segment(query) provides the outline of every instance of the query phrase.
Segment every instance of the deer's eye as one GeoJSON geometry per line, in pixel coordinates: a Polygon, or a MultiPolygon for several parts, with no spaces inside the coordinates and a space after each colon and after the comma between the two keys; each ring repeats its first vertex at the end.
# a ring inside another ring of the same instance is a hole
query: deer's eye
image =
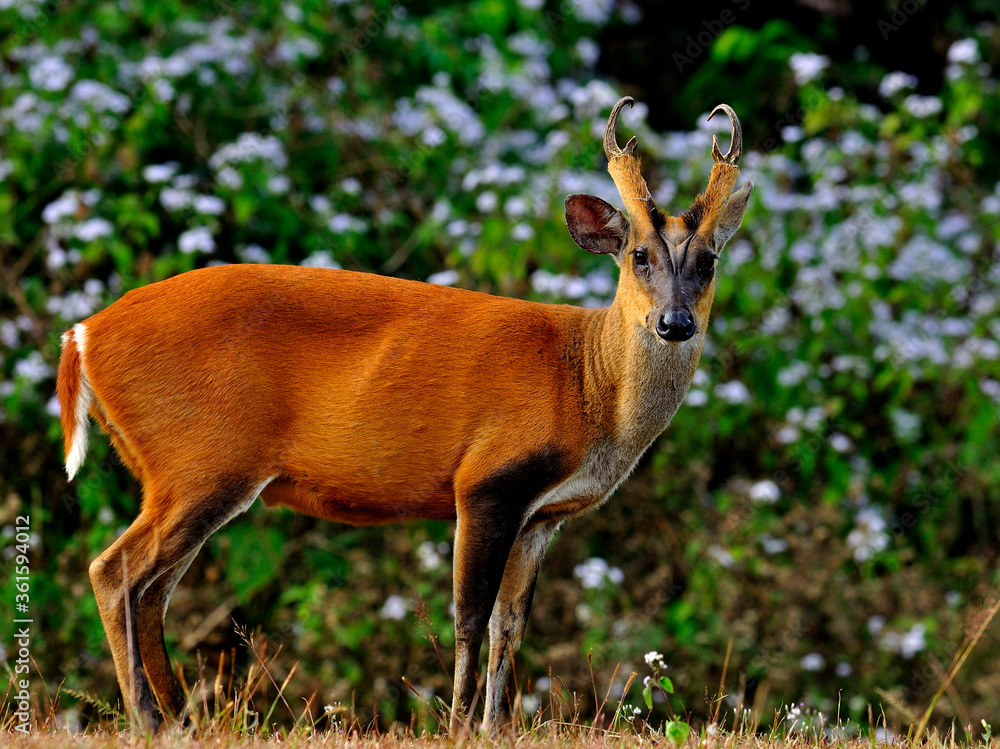
{"type": "Polygon", "coordinates": [[[637,267],[646,268],[649,262],[648,253],[645,247],[639,247],[633,252],[634,262],[637,267]]]}
{"type": "Polygon", "coordinates": [[[719,257],[711,252],[706,252],[701,255],[697,262],[697,271],[700,277],[705,281],[709,280],[714,274],[715,262],[719,257]]]}

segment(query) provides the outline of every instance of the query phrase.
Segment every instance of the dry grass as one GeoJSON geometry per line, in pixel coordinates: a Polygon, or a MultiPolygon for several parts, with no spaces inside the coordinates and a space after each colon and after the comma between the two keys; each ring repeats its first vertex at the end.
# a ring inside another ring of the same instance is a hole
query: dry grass
{"type": "MultiPolygon", "coordinates": [[[[86,734],[77,734],[61,731],[24,737],[5,737],[4,746],[31,748],[70,747],[90,748],[128,746],[141,746],[155,748],[175,747],[182,749],[189,747],[343,747],[352,749],[404,747],[418,749],[460,749],[464,747],[560,747],[578,749],[613,747],[619,748],[672,746],[660,735],[611,732],[595,732],[584,726],[546,725],[537,730],[493,740],[478,735],[457,740],[442,736],[413,736],[406,732],[383,733],[295,732],[289,735],[264,737],[256,735],[222,734],[195,736],[181,731],[162,733],[153,738],[137,737],[101,730],[86,734]]],[[[713,736],[692,735],[679,749],[782,749],[869,749],[887,746],[920,746],[926,749],[956,749],[960,747],[995,749],[1000,745],[999,740],[966,742],[963,737],[951,733],[944,735],[932,733],[919,744],[901,739],[887,741],[872,737],[824,738],[820,735],[755,735],[721,732],[713,736]]]]}
{"type": "Polygon", "coordinates": [[[743,705],[742,694],[726,700],[725,670],[701,732],[692,731],[682,743],[671,741],[664,722],[656,723],[624,703],[636,674],[628,676],[622,697],[612,698],[610,687],[602,692],[594,682],[595,715],[581,716],[580,703],[553,678],[547,705],[530,716],[519,711],[522,694],[514,695],[516,729],[496,737],[486,736],[473,727],[454,738],[444,735],[449,707],[440,700],[420,702],[420,709],[412,714],[409,725],[394,723],[389,731],[380,730],[376,722],[361,724],[352,708],[338,705],[315,709],[315,699],[296,711],[283,694],[296,672],[294,666],[280,685],[272,675],[279,651],[269,653],[266,641],[240,633],[254,658],[245,677],[237,680],[232,665],[227,671],[222,660],[213,674],[202,674],[193,688],[187,689],[190,716],[184,725],[163,729],[155,737],[129,725],[128,717],[111,705],[93,697],[57,687],[52,693],[44,683],[42,704],[34,705],[31,735],[16,732],[11,679],[0,716],[0,729],[5,735],[5,747],[93,747],[118,746],[177,747],[213,746],[366,747],[528,747],[620,747],[661,746],[691,749],[783,749],[845,747],[917,746],[927,749],[954,749],[961,747],[1000,749],[1000,739],[993,738],[987,726],[951,726],[946,732],[927,728],[936,705],[1000,609],[1000,598],[984,614],[956,654],[924,714],[901,736],[889,731],[884,717],[870,710],[867,725],[831,723],[821,714],[791,707],[765,721],[759,711],[743,705]],[[89,706],[95,717],[84,731],[67,730],[61,717],[66,697],[89,706]],[[278,715],[287,717],[278,726],[278,715]]]}

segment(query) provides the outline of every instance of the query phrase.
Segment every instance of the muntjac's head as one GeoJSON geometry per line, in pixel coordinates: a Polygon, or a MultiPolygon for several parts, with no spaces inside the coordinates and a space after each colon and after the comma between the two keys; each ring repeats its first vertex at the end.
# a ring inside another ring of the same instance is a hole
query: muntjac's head
{"type": "Polygon", "coordinates": [[[628,213],[624,213],[598,197],[580,194],[569,195],[565,203],[566,222],[573,239],[586,251],[612,255],[621,269],[616,300],[627,319],[635,321],[664,344],[685,342],[706,328],[714,294],[715,265],[725,244],[740,226],[753,185],[749,181],[736,192],[732,192],[740,170],[736,165],[742,150],[742,130],[736,114],[729,105],[719,104],[709,118],[722,111],[730,119],[732,140],[728,152],[724,155],[713,135],[713,162],[708,187],[682,216],[667,216],[656,207],[640,171],[634,136],[623,149],[618,146],[615,131],[619,113],[625,105],[634,103],[631,97],[623,97],[614,107],[605,130],[604,145],[610,172],[628,213]]]}

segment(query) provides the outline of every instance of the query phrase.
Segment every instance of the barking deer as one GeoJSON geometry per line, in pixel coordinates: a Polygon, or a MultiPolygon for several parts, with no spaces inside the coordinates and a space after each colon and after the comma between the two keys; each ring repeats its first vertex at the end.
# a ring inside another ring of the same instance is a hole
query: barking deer
{"type": "Polygon", "coordinates": [[[171,592],[209,536],[260,498],[268,507],[279,505],[332,521],[364,525],[419,518],[455,520],[454,581],[456,651],[451,729],[461,729],[476,698],[479,654],[487,628],[490,639],[484,722],[494,732],[510,720],[511,661],[521,642],[538,571],[549,540],[563,521],[600,505],[619,486],[680,406],[699,362],[714,294],[715,265],[721,250],[740,225],[753,184],[734,191],[742,145],[741,125],[729,105],[716,107],[730,119],[732,143],[724,155],[713,136],[713,165],[706,191],[680,216],[667,216],[655,206],[641,173],[634,137],[621,149],[615,135],[618,114],[633,99],[625,97],[613,108],[603,138],[609,169],[626,208],[624,213],[600,198],[575,193],[564,201],[569,234],[585,251],[611,255],[620,269],[616,297],[604,310],[544,304],[356,272],[268,265],[230,265],[196,270],[137,289],[65,333],[57,383],[68,476],[77,474],[86,453],[88,416],[96,420],[144,490],[140,513],[132,524],[90,567],[90,576],[127,710],[150,730],[186,712],[185,694],[168,661],[162,625],[171,592]]]}

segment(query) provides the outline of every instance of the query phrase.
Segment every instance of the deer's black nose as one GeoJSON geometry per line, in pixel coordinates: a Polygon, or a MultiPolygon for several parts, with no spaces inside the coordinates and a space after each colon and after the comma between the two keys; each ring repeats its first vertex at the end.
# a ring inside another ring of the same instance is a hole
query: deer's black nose
{"type": "Polygon", "coordinates": [[[695,324],[691,313],[686,310],[668,310],[659,317],[656,323],[656,333],[664,340],[674,342],[681,342],[689,340],[695,333],[695,324]]]}

